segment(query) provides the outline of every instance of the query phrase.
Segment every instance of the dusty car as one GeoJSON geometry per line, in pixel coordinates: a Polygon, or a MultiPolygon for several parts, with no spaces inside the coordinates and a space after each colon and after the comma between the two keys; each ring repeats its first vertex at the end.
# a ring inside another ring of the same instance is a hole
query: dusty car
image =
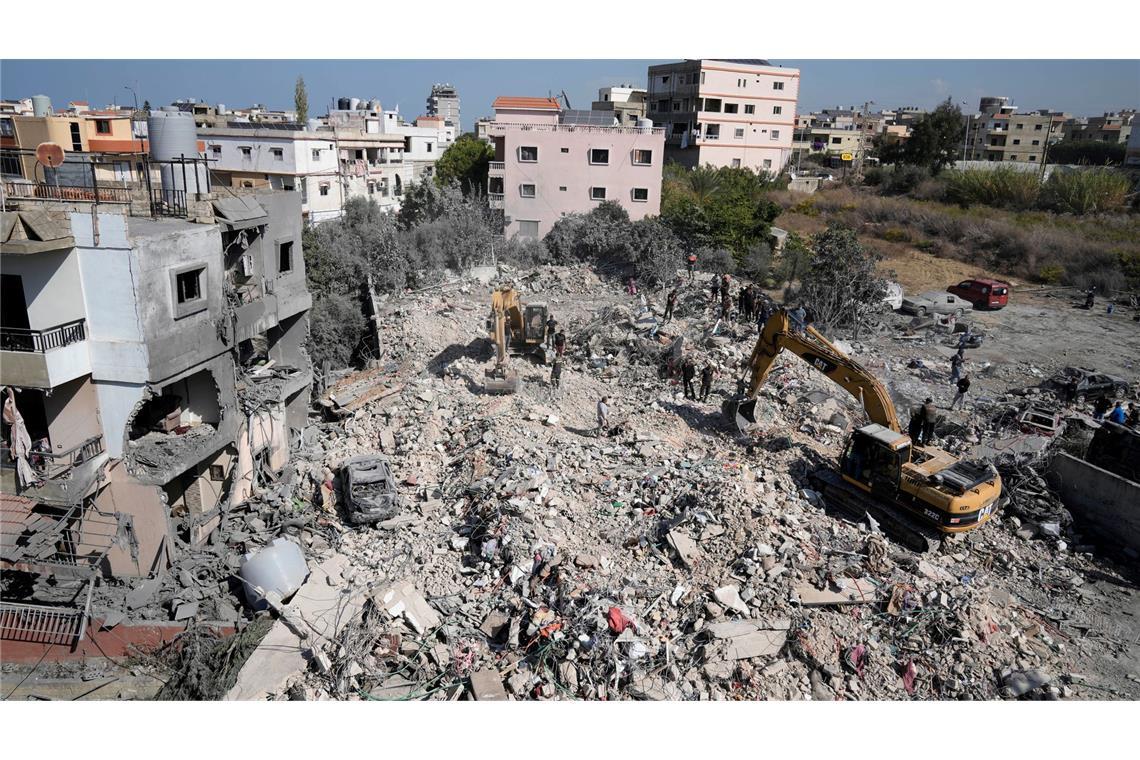
{"type": "Polygon", "coordinates": [[[952,314],[959,316],[973,309],[972,304],[956,295],[940,291],[930,291],[920,295],[903,297],[901,308],[901,312],[925,316],[929,314],[952,314]]]}
{"type": "Polygon", "coordinates": [[[378,454],[366,454],[350,458],[342,464],[341,473],[346,510],[351,521],[355,523],[371,523],[388,519],[396,515],[399,510],[399,501],[388,458],[378,454]]]}
{"type": "Polygon", "coordinates": [[[1066,367],[1047,381],[1046,386],[1066,400],[1078,403],[1097,398],[1124,398],[1130,390],[1129,383],[1123,379],[1080,367],[1066,367]]]}
{"type": "Polygon", "coordinates": [[[882,303],[884,308],[896,311],[901,308],[903,301],[903,289],[901,285],[895,282],[889,281],[886,284],[886,291],[882,303]]]}

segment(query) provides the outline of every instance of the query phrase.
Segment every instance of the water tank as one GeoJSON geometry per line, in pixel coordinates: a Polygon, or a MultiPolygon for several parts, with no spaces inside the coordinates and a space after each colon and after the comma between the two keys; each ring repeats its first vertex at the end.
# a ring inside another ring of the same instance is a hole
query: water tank
{"type": "Polygon", "coordinates": [[[351,107],[351,102],[349,98],[345,97],[341,97],[337,99],[337,110],[349,110],[351,107]]]}
{"type": "MultiPolygon", "coordinates": [[[[147,120],[147,126],[151,157],[158,161],[171,161],[184,157],[188,159],[199,158],[196,127],[193,114],[176,110],[168,112],[165,108],[160,111],[152,111],[147,120]]],[[[204,164],[164,164],[160,165],[163,191],[179,190],[194,193],[207,191],[208,183],[204,164]]]]}
{"type": "Polygon", "coordinates": [[[215,108],[216,114],[223,114],[227,113],[227,109],[225,103],[218,103],[215,108]]]}
{"type": "Polygon", "coordinates": [[[320,119],[315,118],[311,118],[307,120],[307,127],[308,131],[317,131],[321,125],[320,119]]]}
{"type": "Polygon", "coordinates": [[[381,102],[377,99],[371,99],[368,103],[368,110],[377,112],[381,110],[381,102]]]}
{"type": "Polygon", "coordinates": [[[44,95],[36,95],[31,98],[33,109],[33,114],[38,117],[50,115],[52,111],[51,101],[49,97],[44,95]]]}
{"type": "Polygon", "coordinates": [[[361,102],[359,98],[354,97],[349,99],[349,110],[358,110],[361,102]]]}
{"type": "Polygon", "coordinates": [[[644,129],[652,129],[654,125],[652,120],[647,118],[641,118],[637,120],[637,127],[644,129]]]}

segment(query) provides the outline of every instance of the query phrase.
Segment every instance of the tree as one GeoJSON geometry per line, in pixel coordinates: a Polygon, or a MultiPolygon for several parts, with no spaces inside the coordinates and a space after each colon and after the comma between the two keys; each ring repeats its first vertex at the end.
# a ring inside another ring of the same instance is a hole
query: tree
{"type": "Polygon", "coordinates": [[[308,116],[308,101],[306,85],[302,76],[298,76],[295,86],[294,104],[296,115],[296,121],[303,124],[307,122],[308,116]]]}
{"type": "Polygon", "coordinates": [[[494,147],[469,133],[460,136],[443,154],[436,163],[435,172],[435,182],[442,187],[457,181],[464,195],[480,192],[486,189],[489,164],[494,157],[494,147]]]}
{"type": "Polygon", "coordinates": [[[910,136],[905,142],[898,157],[902,163],[929,168],[933,173],[937,173],[946,166],[952,164],[960,153],[964,127],[963,116],[959,107],[948,98],[933,111],[924,115],[915,123],[910,136]]]}
{"type": "Polygon", "coordinates": [[[729,249],[740,261],[751,246],[766,240],[772,222],[780,212],[780,207],[768,200],[767,195],[773,183],[766,173],[761,174],[747,168],[719,167],[706,166],[688,171],[671,163],[664,171],[661,218],[683,242],[690,251],[702,248],[729,249]]]}
{"type": "Polygon", "coordinates": [[[850,328],[857,334],[868,323],[870,315],[879,309],[886,292],[886,281],[876,273],[876,263],[882,258],[877,252],[865,248],[858,240],[854,230],[833,226],[813,237],[811,261],[801,281],[798,299],[814,310],[818,325],[827,328],[850,328]]]}
{"type": "Polygon", "coordinates": [[[1118,166],[1123,163],[1126,152],[1126,145],[1122,143],[1109,143],[1098,141],[1080,141],[1066,140],[1054,145],[1050,145],[1047,156],[1048,164],[1084,164],[1096,166],[1114,165],[1118,166]]]}
{"type": "Polygon", "coordinates": [[[143,103],[142,111],[147,114],[150,114],[151,110],[151,105],[148,100],[144,100],[144,105],[143,103]]]}

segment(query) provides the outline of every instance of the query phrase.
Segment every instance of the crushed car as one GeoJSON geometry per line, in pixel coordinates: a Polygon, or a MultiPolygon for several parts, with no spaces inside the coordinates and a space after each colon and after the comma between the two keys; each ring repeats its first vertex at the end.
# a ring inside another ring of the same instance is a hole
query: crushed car
{"type": "Polygon", "coordinates": [[[1101,398],[1124,398],[1130,391],[1130,384],[1124,379],[1081,367],[1065,367],[1044,384],[1045,388],[1052,391],[1066,401],[1078,403],[1101,398]]]}
{"type": "Polygon", "coordinates": [[[929,314],[953,314],[959,317],[973,309],[973,305],[960,297],[949,293],[937,291],[930,291],[919,295],[903,297],[900,311],[924,317],[929,314]]]}
{"type": "Polygon", "coordinates": [[[345,506],[349,519],[354,523],[374,523],[392,518],[400,511],[399,499],[388,458],[378,454],[366,454],[350,458],[342,464],[341,473],[345,506]]]}

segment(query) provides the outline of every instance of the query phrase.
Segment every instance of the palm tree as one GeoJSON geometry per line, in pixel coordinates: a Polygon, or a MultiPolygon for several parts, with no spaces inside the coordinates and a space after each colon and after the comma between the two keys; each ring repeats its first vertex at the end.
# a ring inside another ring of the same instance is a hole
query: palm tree
{"type": "Polygon", "coordinates": [[[710,165],[694,168],[687,176],[687,184],[689,189],[698,205],[703,205],[719,191],[720,181],[717,170],[710,165]]]}

